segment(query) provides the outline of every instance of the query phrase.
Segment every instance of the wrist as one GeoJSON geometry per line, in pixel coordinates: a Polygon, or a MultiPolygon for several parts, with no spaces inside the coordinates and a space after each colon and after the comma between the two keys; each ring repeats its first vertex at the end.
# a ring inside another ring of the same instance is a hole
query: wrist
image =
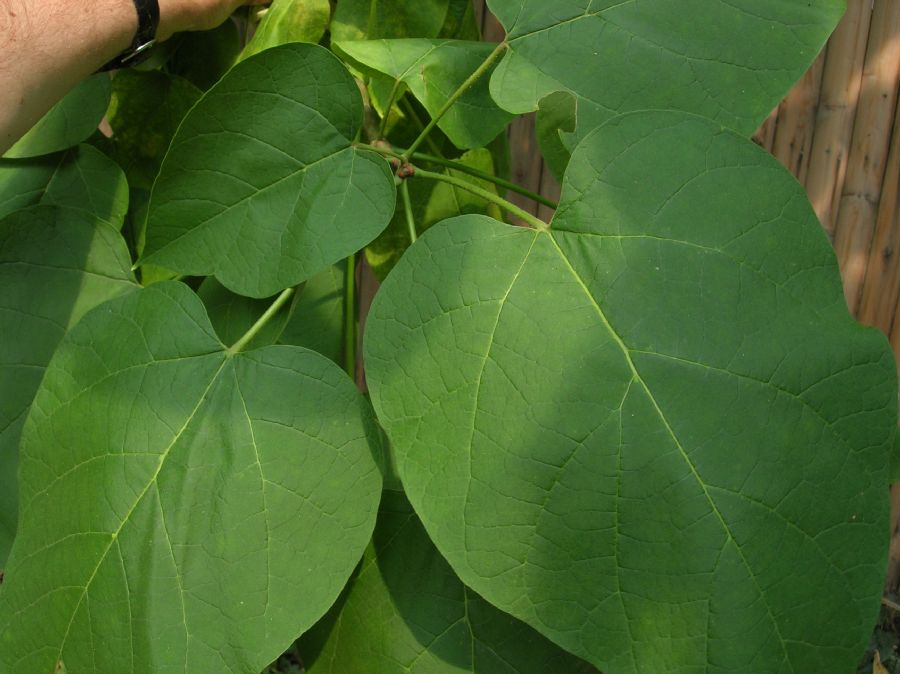
{"type": "Polygon", "coordinates": [[[160,16],[160,21],[157,34],[159,41],[166,40],[175,33],[190,30],[191,20],[188,4],[182,0],[159,0],[160,16]]]}

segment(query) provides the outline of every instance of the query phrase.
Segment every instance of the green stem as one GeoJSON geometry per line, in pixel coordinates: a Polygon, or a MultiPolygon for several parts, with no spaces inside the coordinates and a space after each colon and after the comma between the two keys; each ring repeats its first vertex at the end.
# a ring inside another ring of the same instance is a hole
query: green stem
{"type": "Polygon", "coordinates": [[[356,373],[357,328],[356,323],[356,266],[357,256],[355,252],[346,259],[345,282],[344,313],[344,367],[348,375],[355,381],[356,373]]]}
{"type": "Polygon", "coordinates": [[[492,192],[479,187],[470,182],[445,174],[432,172],[417,168],[413,176],[445,182],[477,195],[497,205],[501,208],[520,218],[532,227],[540,231],[545,231],[550,228],[545,222],[492,192]]]}
{"type": "Polygon", "coordinates": [[[385,113],[381,121],[378,138],[384,138],[386,133],[388,123],[392,108],[395,104],[401,86],[401,82],[398,78],[395,82],[390,94],[388,104],[385,110],[385,113]]]}
{"type": "Polygon", "coordinates": [[[228,355],[235,355],[244,349],[248,344],[278,312],[291,298],[295,292],[295,288],[288,288],[281,293],[264,313],[240,339],[227,349],[228,355]]]}
{"type": "MultiPolygon", "coordinates": [[[[558,203],[530,191],[512,182],[491,174],[479,170],[457,161],[418,152],[412,154],[411,158],[453,169],[499,186],[522,195],[536,202],[554,209],[558,208],[558,203]]],[[[392,149],[376,146],[362,144],[358,147],[363,147],[387,156],[402,160],[405,156],[409,156],[408,150],[400,148],[392,149]]]]}
{"type": "Polygon", "coordinates": [[[508,46],[506,42],[501,42],[491,53],[486,59],[460,86],[448,99],[428,124],[416,140],[412,144],[408,150],[409,153],[413,153],[442,118],[446,113],[471,86],[487,72],[508,46]]]}
{"type": "Polygon", "coordinates": [[[404,180],[400,185],[400,191],[402,199],[411,244],[415,243],[417,239],[416,229],[409,192],[408,181],[404,180]]]}
{"type": "Polygon", "coordinates": [[[556,209],[558,204],[517,184],[467,165],[460,162],[418,152],[410,154],[399,148],[395,151],[412,159],[447,167],[497,185],[506,189],[517,193],[545,206],[556,209]]]}
{"type": "MultiPolygon", "coordinates": [[[[405,113],[420,131],[420,133],[425,130],[425,125],[417,113],[414,107],[407,97],[402,97],[399,104],[404,108],[405,113]]],[[[441,155],[441,151],[439,147],[432,137],[428,135],[425,140],[432,152],[437,155],[441,155]]]]}

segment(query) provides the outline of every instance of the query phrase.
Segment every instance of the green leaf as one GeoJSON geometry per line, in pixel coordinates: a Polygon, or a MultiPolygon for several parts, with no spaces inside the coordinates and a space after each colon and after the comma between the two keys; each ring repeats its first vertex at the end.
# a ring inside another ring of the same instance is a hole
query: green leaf
{"type": "Polygon", "coordinates": [[[311,278],[304,284],[291,315],[279,338],[280,343],[304,347],[316,351],[340,365],[343,361],[344,308],[345,304],[345,275],[346,263],[342,262],[331,266],[311,278]]]}
{"type": "Polygon", "coordinates": [[[405,0],[341,0],[336,7],[331,26],[332,39],[338,41],[351,40],[446,37],[451,38],[476,39],[474,17],[471,0],[418,0],[412,3],[405,0]]]}
{"type": "Polygon", "coordinates": [[[406,492],[439,550],[467,586],[608,674],[710,671],[735,673],[852,671],[877,619],[886,559],[888,459],[897,418],[897,379],[892,354],[882,334],[856,324],[846,311],[836,259],[801,188],[775,159],[745,138],[700,117],[674,112],[647,112],[621,116],[599,128],[575,150],[565,178],[561,205],[548,231],[511,227],[482,216],[464,216],[436,225],[406,253],[378,294],[365,330],[367,378],[378,418],[387,431],[406,492]]]}
{"type": "Polygon", "coordinates": [[[507,31],[508,52],[492,78],[491,91],[500,106],[516,114],[537,110],[540,99],[555,91],[571,91],[578,99],[578,139],[617,113],[646,109],[678,109],[706,116],[749,137],[811,64],[846,8],[844,0],[577,0],[488,0],[488,5],[507,31]]]}
{"type": "Polygon", "coordinates": [[[189,110],[201,98],[202,92],[187,80],[158,71],[143,72],[125,69],[119,72],[114,79],[111,102],[108,114],[109,122],[114,134],[113,138],[114,156],[127,174],[132,187],[150,189],[162,163],[163,158],[179,125],[189,110]]]}
{"type": "Polygon", "coordinates": [[[571,155],[567,142],[569,135],[575,132],[577,115],[577,99],[567,91],[560,91],[549,94],[540,100],[535,123],[535,132],[541,149],[541,153],[547,165],[558,180],[562,179],[571,155]]]}
{"type": "MultiPolygon", "coordinates": [[[[434,118],[450,97],[493,51],[496,46],[489,43],[453,40],[404,39],[349,42],[335,42],[333,47],[347,55],[361,66],[403,82],[434,118]]],[[[485,146],[505,129],[514,116],[497,107],[489,93],[489,81],[486,76],[470,87],[440,120],[438,125],[459,148],[476,148],[485,146]]]]}
{"type": "MultiPolygon", "coordinates": [[[[232,293],[214,279],[208,277],[200,284],[197,293],[203,302],[210,320],[219,338],[223,343],[232,344],[236,342],[259,320],[275,299],[275,297],[260,299],[248,298],[232,293]]],[[[258,348],[276,343],[290,316],[292,309],[290,304],[279,311],[275,317],[265,324],[258,334],[250,342],[248,348],[258,348]]]]}
{"type": "Polygon", "coordinates": [[[384,491],[373,540],[365,554],[360,572],[351,583],[343,602],[337,604],[317,626],[300,640],[300,654],[320,654],[307,667],[309,674],[345,674],[356,671],[371,674],[455,674],[463,671],[475,674],[587,674],[596,670],[553,645],[526,625],[491,606],[461,583],[433,545],[402,492],[384,491]]]}
{"type": "Polygon", "coordinates": [[[290,42],[300,42],[319,43],[328,27],[331,15],[330,0],[275,0],[267,10],[253,37],[241,53],[239,61],[266,49],[290,42]]]}
{"type": "Polygon", "coordinates": [[[25,158],[49,154],[67,149],[87,139],[96,129],[107,109],[110,98],[110,81],[108,73],[98,73],[84,80],[52,108],[20,139],[3,156],[7,158],[25,158]]]}
{"type": "Polygon", "coordinates": [[[17,502],[16,472],[18,444],[22,426],[47,364],[63,336],[89,309],[134,287],[130,258],[121,236],[114,228],[83,211],[45,206],[35,206],[9,214],[0,221],[0,389],[3,393],[0,409],[0,568],[6,560],[16,528],[17,502]]]}
{"type": "Polygon", "coordinates": [[[235,64],[243,44],[237,25],[234,20],[228,20],[215,29],[204,31],[192,31],[176,35],[171,42],[175,42],[175,47],[167,65],[168,72],[186,79],[204,91],[211,87],[235,64]]]}
{"type": "MultiPolygon", "coordinates": [[[[470,192],[446,183],[424,180],[410,180],[408,184],[417,233],[420,234],[438,222],[457,215],[478,213],[491,215],[499,219],[501,214],[497,206],[470,192]]],[[[365,249],[367,261],[378,278],[384,280],[410,245],[410,236],[403,208],[398,208],[388,228],[365,249]]],[[[493,175],[494,168],[491,154],[486,148],[467,152],[455,161],[493,175]]],[[[457,170],[438,168],[439,172],[458,178],[496,194],[496,186],[457,170]]]]}
{"type": "Polygon", "coordinates": [[[39,204],[60,206],[81,210],[107,222],[117,229],[121,229],[129,204],[128,185],[121,169],[110,159],[94,147],[82,144],[64,153],[36,158],[16,160],[0,159],[0,218],[16,210],[39,204]]]}
{"type": "Polygon", "coordinates": [[[72,671],[259,672],[331,606],[362,554],[372,532],[382,481],[373,454],[377,435],[366,403],[348,378],[330,361],[302,348],[277,346],[231,355],[217,339],[198,298],[182,283],[161,283],[104,304],[87,315],[63,340],[48,368],[22,435],[20,476],[22,516],[0,600],[0,664],[4,671],[51,673],[58,658],[72,671]]]}
{"type": "Polygon", "coordinates": [[[366,245],[388,225],[394,209],[395,187],[388,163],[379,154],[353,146],[364,114],[359,89],[342,64],[328,51],[316,45],[297,43],[269,49],[236,65],[188,114],[173,141],[151,194],[143,262],[156,265],[187,275],[214,276],[230,290],[249,297],[264,297],[298,284],[366,245]]]}

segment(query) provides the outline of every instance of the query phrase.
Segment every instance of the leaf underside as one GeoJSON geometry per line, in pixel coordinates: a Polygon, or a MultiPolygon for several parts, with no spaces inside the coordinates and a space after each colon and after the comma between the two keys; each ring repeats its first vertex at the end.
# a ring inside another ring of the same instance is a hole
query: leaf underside
{"type": "Polygon", "coordinates": [[[609,674],[645,672],[851,672],[870,634],[882,590],[887,520],[886,471],[896,417],[896,370],[883,335],[855,323],[846,311],[833,253],[799,185],[768,153],[715,123],[679,112],[627,114],[603,125],[575,150],[564,182],[561,206],[547,233],[511,227],[481,216],[460,217],[433,227],[405,255],[381,289],[366,327],[367,380],[378,417],[389,435],[405,490],[433,540],[463,581],[491,602],[609,674]]]}
{"type": "Polygon", "coordinates": [[[382,481],[373,453],[377,440],[366,405],[353,384],[332,362],[303,348],[275,346],[230,356],[215,336],[198,298],[182,283],[162,283],[109,302],[89,313],[64,339],[49,366],[23,431],[20,474],[21,520],[0,599],[0,662],[4,671],[52,673],[59,657],[70,671],[135,672],[181,672],[260,671],[330,607],[355,566],[372,532],[382,481]]]}

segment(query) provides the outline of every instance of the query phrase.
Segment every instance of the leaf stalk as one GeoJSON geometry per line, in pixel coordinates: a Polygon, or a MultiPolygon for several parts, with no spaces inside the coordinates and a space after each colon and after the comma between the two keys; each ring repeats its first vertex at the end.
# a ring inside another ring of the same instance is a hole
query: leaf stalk
{"type": "Polygon", "coordinates": [[[416,227],[409,193],[408,182],[404,179],[400,185],[400,191],[403,203],[404,211],[410,239],[411,244],[415,243],[417,239],[416,227]]]}
{"type": "Polygon", "coordinates": [[[432,172],[415,167],[413,176],[444,182],[477,195],[494,204],[525,221],[528,225],[539,231],[546,231],[550,228],[548,224],[503,198],[474,184],[446,174],[432,172]]]}
{"type": "MultiPolygon", "coordinates": [[[[509,46],[505,41],[500,43],[496,47],[480,66],[472,73],[446,101],[407,150],[408,153],[413,153],[425,139],[431,131],[461,96],[485,74],[509,46]]],[[[406,155],[407,160],[410,155],[406,155]]]]}
{"type": "Polygon", "coordinates": [[[460,162],[419,152],[411,153],[407,150],[398,149],[396,151],[412,160],[417,160],[450,168],[494,184],[524,196],[538,203],[553,209],[558,208],[558,203],[531,191],[513,182],[469,166],[460,162]]]}
{"type": "Polygon", "coordinates": [[[294,295],[296,288],[292,287],[284,290],[274,301],[262,315],[241,338],[225,351],[230,356],[235,355],[243,350],[262,329],[294,295]]]}
{"type": "Polygon", "coordinates": [[[356,270],[357,254],[353,253],[346,260],[345,281],[344,316],[344,365],[346,373],[355,381],[356,377],[357,326],[356,321],[356,270]]]}
{"type": "Polygon", "coordinates": [[[439,165],[464,173],[514,192],[552,209],[558,208],[558,203],[526,189],[515,183],[472,167],[458,161],[418,152],[410,154],[408,150],[400,148],[393,149],[377,145],[360,144],[357,146],[375,151],[388,157],[402,161],[408,155],[411,159],[439,165]]]}

